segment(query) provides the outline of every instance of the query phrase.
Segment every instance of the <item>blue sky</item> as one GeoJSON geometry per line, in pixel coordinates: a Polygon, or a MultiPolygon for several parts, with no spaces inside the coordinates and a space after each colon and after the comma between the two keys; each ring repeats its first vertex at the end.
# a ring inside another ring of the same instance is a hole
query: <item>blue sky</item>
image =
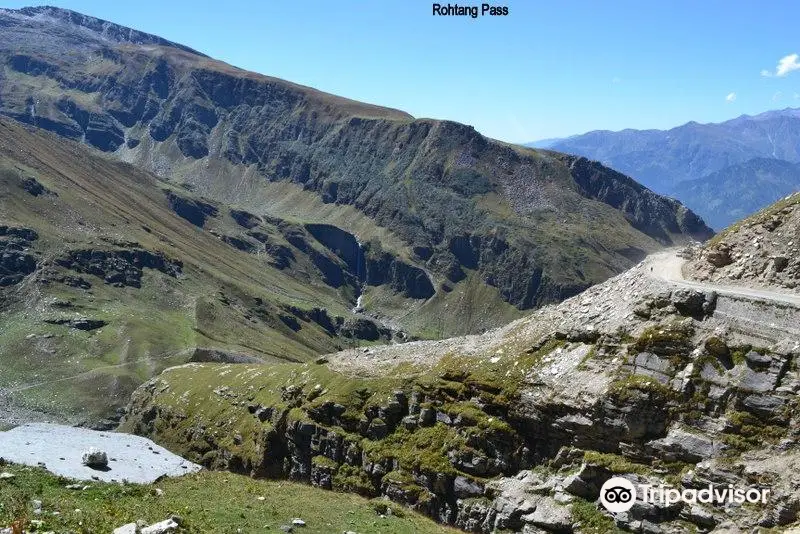
{"type": "MultiPolygon", "coordinates": [[[[771,109],[800,106],[800,74],[798,58],[790,55],[800,52],[797,22],[800,18],[800,1],[707,0],[646,2],[629,0],[504,0],[495,4],[509,6],[508,17],[446,18],[432,16],[432,2],[420,0],[331,0],[198,1],[144,0],[130,2],[46,0],[48,4],[69,8],[166,37],[235,65],[363,101],[400,108],[416,116],[450,119],[473,125],[486,136],[516,142],[569,135],[596,129],[667,128],[689,121],[715,122],[771,109]],[[787,57],[781,75],[777,75],[779,60],[787,57]]],[[[31,2],[2,2],[3,7],[20,7],[31,2]]]]}

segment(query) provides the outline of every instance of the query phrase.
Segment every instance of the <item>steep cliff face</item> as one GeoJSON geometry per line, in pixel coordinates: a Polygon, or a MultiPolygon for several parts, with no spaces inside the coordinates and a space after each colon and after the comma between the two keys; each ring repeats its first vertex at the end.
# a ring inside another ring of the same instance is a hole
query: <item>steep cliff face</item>
{"type": "Polygon", "coordinates": [[[354,235],[335,226],[322,224],[307,224],[305,227],[315,238],[344,262],[359,283],[375,286],[388,285],[395,291],[409,298],[418,299],[426,299],[432,297],[436,292],[433,281],[424,270],[401,260],[391,253],[383,251],[379,242],[360,243],[354,235]]]}
{"type": "Polygon", "coordinates": [[[669,243],[671,234],[687,233],[691,235],[704,225],[703,221],[695,214],[683,206],[676,200],[659,196],[627,176],[609,169],[595,161],[567,156],[563,160],[569,165],[580,192],[590,198],[595,198],[621,211],[632,226],[664,243],[669,243]]]}
{"type": "Polygon", "coordinates": [[[123,429],[147,436],[213,469],[226,469],[255,476],[280,476],[330,489],[385,497],[470,532],[694,532],[753,527],[781,528],[799,521],[800,504],[795,488],[800,455],[798,444],[799,341],[789,333],[800,317],[800,309],[674,286],[651,277],[648,265],[641,265],[580,295],[484,335],[341,352],[319,359],[315,364],[268,366],[192,364],[171,369],[139,388],[133,396],[123,429]],[[730,502],[670,503],[641,500],[627,513],[610,514],[600,506],[600,488],[611,476],[621,476],[635,484],[663,485],[682,491],[707,487],[770,490],[769,500],[755,507],[730,502]]]}
{"type": "MultiPolygon", "coordinates": [[[[86,143],[172,180],[191,183],[200,194],[261,213],[270,207],[270,182],[290,182],[339,212],[350,205],[421,255],[412,259],[436,278],[458,284],[472,270],[506,301],[523,310],[567,297],[632,265],[632,256],[690,238],[705,239],[712,232],[679,204],[656,195],[600,165],[570,161],[557,154],[538,152],[488,140],[470,127],[446,121],[416,120],[400,111],[354,102],[279,80],[242,71],[154,37],[56,8],[0,11],[0,60],[4,65],[0,87],[0,113],[86,143]],[[76,54],[61,54],[66,46],[76,54]]],[[[424,276],[378,262],[393,271],[381,276],[394,279],[397,286],[411,284],[413,295],[430,295],[424,276]]],[[[299,213],[304,222],[321,222],[318,209],[299,213]]]]}

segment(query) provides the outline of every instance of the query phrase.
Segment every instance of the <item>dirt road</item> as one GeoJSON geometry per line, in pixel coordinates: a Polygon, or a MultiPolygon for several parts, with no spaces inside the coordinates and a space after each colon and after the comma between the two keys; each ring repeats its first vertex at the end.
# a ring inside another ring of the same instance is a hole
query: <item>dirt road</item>
{"type": "Polygon", "coordinates": [[[800,307],[800,294],[788,290],[782,291],[772,288],[757,288],[734,286],[703,282],[684,280],[682,269],[685,260],[677,255],[677,248],[650,255],[646,261],[650,268],[649,272],[655,277],[679,285],[700,290],[713,290],[719,294],[737,296],[755,299],[760,299],[789,304],[800,307]]]}

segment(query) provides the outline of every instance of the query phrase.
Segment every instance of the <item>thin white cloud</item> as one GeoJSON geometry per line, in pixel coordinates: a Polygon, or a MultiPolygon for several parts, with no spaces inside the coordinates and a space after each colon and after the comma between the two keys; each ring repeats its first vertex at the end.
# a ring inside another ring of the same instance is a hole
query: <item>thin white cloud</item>
{"type": "Polygon", "coordinates": [[[764,77],[771,77],[773,76],[772,72],[766,69],[762,69],[760,73],[761,76],[764,77]]]}
{"type": "Polygon", "coordinates": [[[786,56],[780,59],[777,66],[776,71],[776,76],[782,77],[787,75],[791,72],[795,70],[800,70],[800,56],[795,53],[786,56]]]}
{"type": "Polygon", "coordinates": [[[772,98],[772,102],[776,102],[781,99],[783,95],[782,91],[778,91],[776,92],[775,92],[772,98]]]}
{"type": "Polygon", "coordinates": [[[731,103],[735,101],[737,97],[737,96],[735,92],[730,92],[725,98],[726,102],[731,103]]]}
{"type": "Polygon", "coordinates": [[[618,84],[622,82],[621,78],[615,76],[615,77],[612,78],[612,83],[614,84],[618,84]]]}
{"type": "Polygon", "coordinates": [[[800,99],[800,93],[794,93],[794,99],[800,99]]]}

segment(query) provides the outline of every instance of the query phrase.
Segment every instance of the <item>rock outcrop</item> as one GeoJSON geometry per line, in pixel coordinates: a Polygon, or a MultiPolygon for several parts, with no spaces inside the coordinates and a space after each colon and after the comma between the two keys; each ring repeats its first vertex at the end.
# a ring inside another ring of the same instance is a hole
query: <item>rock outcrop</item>
{"type": "Polygon", "coordinates": [[[795,193],[751,217],[737,223],[717,236],[705,246],[687,249],[686,254],[690,259],[686,267],[686,273],[693,279],[736,285],[750,285],[796,289],[800,289],[800,193],[795,193]]]}
{"type": "Polygon", "coordinates": [[[37,233],[30,229],[16,227],[0,226],[0,287],[11,286],[19,283],[27,276],[33,273],[37,267],[37,259],[31,250],[32,242],[38,239],[37,233]]]}
{"type": "Polygon", "coordinates": [[[107,467],[109,461],[107,453],[99,448],[92,447],[83,452],[81,461],[83,465],[97,469],[102,469],[107,467]]]}
{"type": "Polygon", "coordinates": [[[90,249],[70,251],[55,260],[54,264],[78,273],[93,275],[103,279],[104,283],[119,287],[127,286],[140,288],[144,268],[154,269],[174,278],[179,276],[182,271],[182,263],[168,258],[162,253],[156,253],[142,249],[132,249],[104,250],[96,250],[90,249]]]}
{"type": "Polygon", "coordinates": [[[166,191],[166,195],[167,201],[171,209],[178,215],[198,227],[204,228],[207,218],[216,216],[218,212],[217,207],[212,204],[195,199],[193,199],[179,195],[172,191],[166,191]]]}

